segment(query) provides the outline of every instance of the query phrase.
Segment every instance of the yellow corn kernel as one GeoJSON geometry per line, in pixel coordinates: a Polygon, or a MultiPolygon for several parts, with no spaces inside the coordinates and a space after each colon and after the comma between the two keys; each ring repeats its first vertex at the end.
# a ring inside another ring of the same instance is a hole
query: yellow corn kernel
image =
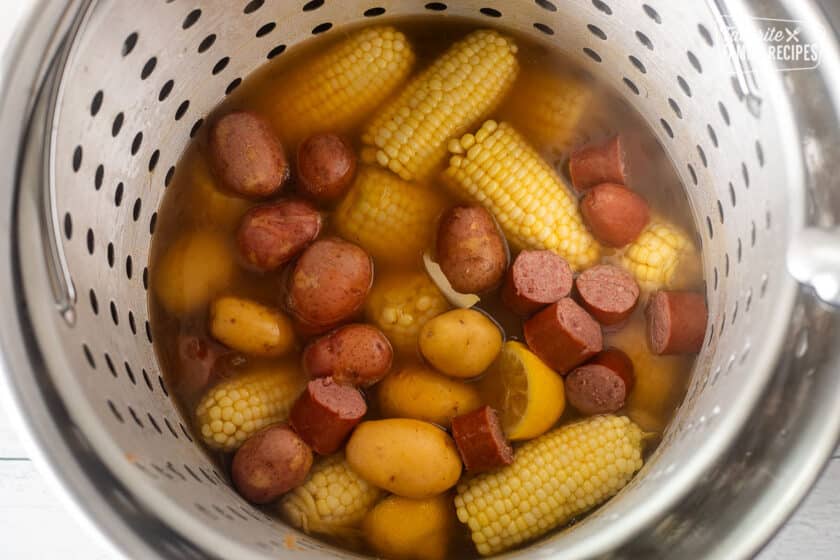
{"type": "Polygon", "coordinates": [[[203,440],[209,447],[223,451],[234,451],[251,435],[265,426],[286,420],[292,405],[305,386],[306,378],[296,365],[291,364],[278,367],[260,367],[224,381],[213,387],[203,396],[196,409],[196,424],[203,440]]]}
{"type": "Polygon", "coordinates": [[[682,255],[691,247],[691,243],[684,233],[672,225],[662,222],[653,222],[646,228],[632,244],[627,247],[621,261],[623,266],[632,273],[642,288],[646,290],[654,290],[669,287],[679,264],[682,255]]]}
{"type": "Polygon", "coordinates": [[[445,182],[457,194],[482,205],[492,212],[502,228],[509,242],[517,249],[548,249],[565,258],[574,269],[581,270],[593,265],[598,259],[600,250],[598,244],[585,227],[577,207],[577,202],[559,176],[509,124],[490,120],[485,122],[475,134],[467,134],[450,142],[451,162],[443,175],[445,182]]]}
{"type": "Polygon", "coordinates": [[[306,482],[286,495],[280,506],[284,516],[291,525],[308,533],[316,533],[342,537],[360,536],[359,526],[364,518],[382,496],[384,492],[368,483],[353,471],[345,459],[342,453],[325,458],[314,466],[306,482]]]}
{"type": "Polygon", "coordinates": [[[397,350],[408,353],[417,352],[418,334],[427,321],[449,309],[449,305],[444,296],[425,272],[416,273],[380,276],[375,281],[366,304],[366,314],[369,320],[382,330],[397,350]]]}
{"type": "Polygon", "coordinates": [[[410,82],[398,96],[376,115],[362,136],[364,144],[372,148],[377,162],[407,180],[426,178],[446,156],[446,146],[449,139],[462,134],[488,115],[502,100],[512,85],[518,72],[517,48],[511,39],[491,30],[477,30],[453,45],[428,68],[410,82]]]}
{"type": "Polygon", "coordinates": [[[420,261],[422,253],[432,242],[436,219],[443,209],[445,204],[442,198],[431,189],[409,183],[385,170],[372,166],[361,168],[352,188],[340,204],[334,215],[334,223],[338,231],[343,237],[360,245],[378,260],[395,262],[420,261]]]}
{"type": "Polygon", "coordinates": [[[643,431],[627,418],[609,415],[591,417],[583,421],[564,426],[526,443],[516,450],[514,462],[507,467],[469,479],[458,485],[455,503],[459,520],[468,526],[473,541],[480,554],[487,555],[501,552],[544,534],[566,523],[605,501],[624,487],[643,464],[642,453],[643,431]]]}
{"type": "Polygon", "coordinates": [[[404,34],[389,26],[378,26],[362,29],[349,35],[320,55],[282,74],[271,91],[267,112],[283,139],[294,144],[311,134],[320,131],[347,132],[362,121],[406,80],[415,62],[415,56],[411,46],[404,34]]]}

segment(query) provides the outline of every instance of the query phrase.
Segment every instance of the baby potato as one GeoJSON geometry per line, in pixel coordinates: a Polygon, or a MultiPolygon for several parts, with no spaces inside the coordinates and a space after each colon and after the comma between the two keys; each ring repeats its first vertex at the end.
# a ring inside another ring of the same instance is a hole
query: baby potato
{"type": "Polygon", "coordinates": [[[427,499],[417,500],[392,495],[378,503],[375,508],[368,513],[362,524],[365,539],[378,555],[395,560],[443,560],[446,556],[454,516],[451,500],[443,494],[427,499]]]}
{"type": "Polygon", "coordinates": [[[414,365],[402,369],[385,377],[378,387],[378,399],[382,415],[386,417],[394,417],[413,418],[449,427],[452,417],[472,411],[480,407],[482,402],[476,387],[437,373],[426,367],[414,365]]]}
{"type": "Polygon", "coordinates": [[[460,457],[453,441],[447,433],[432,424],[418,420],[399,418],[362,422],[356,428],[346,446],[346,458],[352,469],[369,483],[397,495],[409,498],[428,498],[444,492],[455,485],[460,477],[462,466],[460,457]]]}
{"type": "Polygon", "coordinates": [[[176,315],[186,315],[207,304],[209,300],[229,284],[235,273],[235,262],[225,238],[219,234],[203,231],[198,231],[180,237],[168,248],[157,264],[156,271],[153,277],[153,289],[163,307],[169,312],[176,315]]]}
{"type": "Polygon", "coordinates": [[[238,297],[226,296],[215,300],[211,306],[210,319],[210,330],[214,338],[235,350],[255,356],[274,357],[281,356],[293,348],[295,342],[292,321],[279,311],[250,300],[238,297]]]}
{"type": "Polygon", "coordinates": [[[497,325],[481,312],[470,309],[456,309],[437,316],[424,325],[419,336],[420,351],[426,360],[439,371],[453,377],[466,378],[477,376],[489,367],[500,351],[503,343],[502,334],[497,325]]]}
{"type": "Polygon", "coordinates": [[[235,229],[240,219],[250,206],[249,201],[226,192],[220,189],[212,175],[204,158],[199,154],[194,157],[187,168],[189,193],[187,198],[190,210],[190,219],[203,228],[225,232],[229,232],[235,229]]]}

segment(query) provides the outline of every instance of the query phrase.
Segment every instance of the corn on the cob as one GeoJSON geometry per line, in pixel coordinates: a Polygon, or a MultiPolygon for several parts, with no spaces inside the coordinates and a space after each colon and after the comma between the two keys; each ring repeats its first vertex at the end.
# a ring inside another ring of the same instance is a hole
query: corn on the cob
{"type": "Polygon", "coordinates": [[[447,141],[454,136],[460,136],[481,119],[486,117],[501,101],[514,82],[518,69],[516,57],[517,48],[511,39],[491,30],[479,30],[456,42],[427,69],[409,83],[404,90],[375,117],[362,136],[363,143],[372,148],[377,162],[407,180],[425,178],[445,158],[447,141]]]}
{"type": "Polygon", "coordinates": [[[252,370],[222,382],[210,389],[201,400],[196,409],[196,423],[203,440],[209,447],[223,451],[234,451],[252,434],[267,425],[285,420],[288,416],[291,406],[302,391],[305,384],[305,377],[296,366],[288,365],[281,367],[266,367],[252,370]]]}
{"type": "Polygon", "coordinates": [[[444,207],[444,200],[432,190],[405,181],[385,170],[372,166],[365,166],[360,170],[353,186],[334,214],[334,223],[339,233],[344,237],[360,245],[376,258],[393,262],[420,261],[421,256],[432,240],[436,218],[444,207]]]}
{"type": "Polygon", "coordinates": [[[638,237],[635,242],[628,246],[622,258],[622,265],[633,274],[640,286],[648,291],[668,287],[674,276],[683,253],[690,248],[691,244],[687,237],[679,230],[672,225],[662,222],[653,222],[638,237]]]}
{"type": "Polygon", "coordinates": [[[481,475],[459,484],[455,503],[459,520],[469,526],[472,539],[480,554],[487,555],[500,552],[542,535],[603,502],[621,490],[642,465],[642,430],[625,417],[597,416],[559,428],[525,444],[517,450],[513,464],[496,471],[481,475]]]}
{"type": "Polygon", "coordinates": [[[453,155],[443,177],[452,190],[460,195],[483,205],[493,213],[510,242],[518,249],[548,249],[564,257],[574,269],[580,270],[593,265],[599,257],[599,246],[584,225],[575,200],[558,175],[510,125],[489,120],[474,134],[467,134],[450,142],[450,151],[453,155]]]}
{"type": "Polygon", "coordinates": [[[395,275],[377,278],[367,300],[366,313],[370,321],[383,331],[397,350],[408,353],[417,351],[418,336],[421,329],[426,322],[449,308],[447,300],[425,272],[395,275]]]}
{"type": "Polygon", "coordinates": [[[355,535],[362,520],[384,494],[383,491],[369,484],[352,470],[342,454],[336,454],[324,459],[313,468],[306,482],[289,493],[281,502],[281,510],[290,524],[308,533],[317,533],[343,537],[351,537],[355,535]]]}
{"type": "Polygon", "coordinates": [[[314,132],[321,131],[345,132],[363,120],[407,79],[415,60],[415,56],[410,44],[404,34],[389,26],[378,26],[366,28],[351,34],[321,55],[282,75],[282,83],[272,90],[268,113],[284,139],[293,143],[314,132]]]}

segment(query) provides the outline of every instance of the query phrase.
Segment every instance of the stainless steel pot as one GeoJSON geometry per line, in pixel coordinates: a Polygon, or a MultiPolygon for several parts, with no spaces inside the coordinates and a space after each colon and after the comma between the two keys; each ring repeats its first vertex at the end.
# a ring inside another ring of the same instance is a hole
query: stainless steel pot
{"type": "Polygon", "coordinates": [[[701,235],[711,324],[687,397],[662,444],[636,479],[616,498],[573,528],[506,556],[522,558],[745,557],[758,550],[804,495],[832,450],[840,430],[837,315],[791,275],[817,286],[820,296],[831,299],[840,283],[831,230],[840,202],[836,181],[840,55],[830,26],[813,2],[786,0],[718,0],[683,2],[656,0],[539,0],[427,2],[423,0],[283,1],[43,1],[34,1],[4,63],[0,116],[1,143],[10,160],[2,170],[0,217],[8,233],[0,239],[0,295],[6,304],[0,330],[4,380],[36,456],[70,501],[124,553],[136,558],[316,558],[353,556],[293,531],[243,502],[197,447],[169,399],[156,365],[147,322],[145,265],[157,206],[180,154],[203,117],[251,71],[316,33],[336,33],[353,22],[402,16],[465,17],[516,30],[568,54],[625,97],[650,124],[682,176],[701,235]],[[727,39],[734,28],[744,37],[757,25],[751,16],[795,20],[798,39],[818,44],[822,61],[816,70],[780,73],[748,38],[743,52],[727,39]]]}

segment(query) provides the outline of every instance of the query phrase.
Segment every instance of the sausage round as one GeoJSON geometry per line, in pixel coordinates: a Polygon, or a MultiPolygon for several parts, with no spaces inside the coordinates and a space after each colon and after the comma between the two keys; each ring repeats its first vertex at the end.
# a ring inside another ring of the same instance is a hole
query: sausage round
{"type": "Polygon", "coordinates": [[[635,374],[633,362],[624,352],[616,348],[608,348],[601,352],[590,361],[587,365],[600,365],[609,368],[622,378],[625,384],[627,395],[631,392],[635,385],[635,374]]]}
{"type": "Polygon", "coordinates": [[[587,191],[580,204],[581,214],[586,225],[599,242],[604,245],[617,248],[623,247],[633,242],[647,225],[650,219],[649,207],[644,199],[636,193],[621,185],[613,183],[601,183],[587,191]]]}
{"type": "Polygon", "coordinates": [[[287,307],[306,331],[311,333],[324,332],[353,316],[362,306],[373,282],[373,265],[369,256],[361,247],[334,237],[317,240],[305,250],[296,263],[290,275],[287,296],[287,307]]]}
{"type": "Polygon", "coordinates": [[[201,393],[208,387],[220,379],[228,376],[232,370],[244,364],[245,360],[244,356],[211,339],[193,335],[179,335],[177,344],[179,365],[172,389],[178,394],[188,399],[201,393]]]}
{"type": "Polygon", "coordinates": [[[237,234],[237,241],[241,255],[252,266],[263,271],[273,270],[285,264],[293,258],[318,236],[322,225],[321,214],[307,202],[295,200],[286,200],[273,204],[260,206],[250,209],[242,218],[237,234]]]}
{"type": "Polygon", "coordinates": [[[323,455],[331,454],[337,451],[345,441],[354,427],[359,423],[367,411],[365,400],[359,391],[352,387],[337,384],[331,377],[314,379],[308,383],[306,389],[296,401],[290,413],[290,424],[305,442],[316,452],[323,455]]]}
{"type": "Polygon", "coordinates": [[[456,206],[445,212],[439,222],[436,245],[437,261],[452,286],[456,291],[464,293],[483,293],[499,285],[507,267],[507,255],[505,242],[491,214],[481,206],[456,206]]]}
{"type": "Polygon", "coordinates": [[[596,364],[588,364],[577,368],[567,375],[564,384],[567,398],[569,403],[582,414],[589,415],[614,413],[624,406],[627,393],[626,385],[623,379],[614,371],[608,367],[596,364]]]}
{"type": "Polygon", "coordinates": [[[298,188],[301,193],[317,201],[328,202],[335,200],[343,194],[353,181],[357,166],[357,159],[355,153],[350,145],[338,135],[330,133],[321,133],[309,137],[299,145],[297,153],[297,178],[299,183],[298,188]]]}
{"type": "Polygon", "coordinates": [[[303,369],[310,377],[331,377],[339,384],[367,387],[373,385],[388,373],[392,365],[393,349],[387,337],[378,329],[370,325],[362,324],[352,324],[341,327],[309,344],[303,352],[303,369]]]}
{"type": "Polygon", "coordinates": [[[517,256],[508,270],[502,292],[502,301],[511,311],[521,316],[527,316],[550,304],[568,296],[573,285],[573,275],[570,265],[559,255],[547,250],[523,250],[517,256]]]}
{"type": "Polygon", "coordinates": [[[624,154],[621,144],[620,137],[617,135],[601,143],[576,150],[570,155],[569,170],[573,186],[581,193],[592,187],[601,183],[609,183],[626,184],[624,154]]]}
{"type": "Polygon", "coordinates": [[[485,472],[513,463],[513,449],[505,437],[495,410],[486,405],[474,411],[454,417],[451,424],[453,437],[462,459],[467,470],[473,473],[485,472]]]}
{"type": "Polygon", "coordinates": [[[251,112],[233,112],[219,119],[210,130],[208,144],[213,171],[220,182],[228,189],[246,197],[255,198],[263,198],[278,192],[291,173],[283,146],[267,120],[251,112]]]}
{"type": "Polygon", "coordinates": [[[249,437],[237,451],[231,464],[231,475],[234,485],[240,494],[248,501],[257,504],[265,504],[278,498],[283,494],[300,485],[305,481],[313,462],[312,451],[300,437],[284,424],[277,424],[266,428],[249,437]]]}
{"type": "Polygon", "coordinates": [[[652,295],[646,309],[648,340],[651,351],[655,354],[687,354],[699,352],[703,344],[708,316],[708,312],[703,295],[695,292],[659,291],[652,295]]]}
{"type": "Polygon", "coordinates": [[[550,367],[563,375],[602,350],[603,340],[600,325],[582,308],[568,297],[562,299],[539,312],[524,323],[524,337],[531,350],[550,367]]]}
{"type": "Polygon", "coordinates": [[[604,325],[615,325],[625,320],[634,310],[640,294],[640,289],[632,274],[621,268],[611,265],[597,265],[581,273],[574,282],[583,307],[597,320],[604,325]]]}

